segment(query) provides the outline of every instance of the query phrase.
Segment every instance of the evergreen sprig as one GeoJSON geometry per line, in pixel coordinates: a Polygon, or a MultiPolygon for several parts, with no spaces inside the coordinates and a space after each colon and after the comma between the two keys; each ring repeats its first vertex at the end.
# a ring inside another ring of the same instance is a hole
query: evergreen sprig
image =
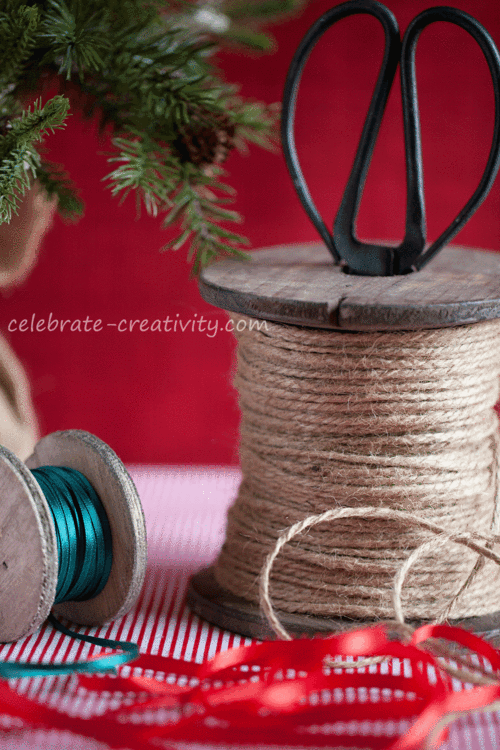
{"type": "Polygon", "coordinates": [[[163,206],[170,204],[169,194],[175,187],[177,174],[174,165],[161,158],[160,154],[155,149],[154,144],[131,134],[131,138],[113,138],[113,144],[120,153],[109,158],[109,162],[120,162],[119,166],[104,179],[111,181],[112,194],[121,197],[122,203],[131,191],[135,191],[137,207],[139,211],[142,202],[148,214],[156,217],[163,206]]]}
{"type": "Polygon", "coordinates": [[[67,173],[61,165],[42,159],[36,169],[36,176],[38,181],[45,191],[49,199],[57,197],[58,210],[62,217],[67,221],[75,221],[83,215],[84,211],[84,205],[79,197],[77,188],[67,173]]]}
{"type": "Polygon", "coordinates": [[[197,274],[201,268],[220,255],[246,256],[241,247],[249,244],[246,238],[221,226],[221,222],[241,222],[241,215],[225,207],[234,193],[233,189],[218,180],[223,170],[212,168],[203,181],[193,172],[192,167],[187,167],[182,175],[172,201],[173,205],[163,222],[165,226],[176,225],[181,217],[181,235],[166,244],[163,248],[177,250],[186,243],[190,244],[188,258],[193,261],[193,273],[197,274]]]}
{"type": "Polygon", "coordinates": [[[2,42],[0,49],[0,68],[2,79],[15,79],[16,72],[23,64],[29,55],[35,42],[35,35],[40,19],[40,13],[36,7],[23,6],[15,8],[10,12],[0,12],[0,38],[2,42]]]}
{"type": "Polygon", "coordinates": [[[122,200],[134,192],[138,208],[142,207],[153,216],[165,213],[165,226],[178,226],[178,235],[166,246],[177,249],[188,242],[195,270],[219,254],[239,253],[246,240],[226,227],[227,222],[240,222],[240,216],[226,205],[235,197],[222,181],[222,163],[233,145],[243,149],[248,141],[270,149],[275,142],[278,109],[242,100],[235,87],[222,80],[213,61],[213,52],[222,44],[238,44],[253,49],[269,49],[274,43],[265,26],[298,9],[306,0],[221,0],[198,3],[182,0],[2,0],[0,14],[0,222],[9,221],[22,195],[36,176],[49,196],[57,195],[60,212],[72,219],[84,210],[75,187],[62,167],[41,158],[36,145],[46,133],[64,124],[69,100],[89,117],[97,112],[102,126],[110,129],[112,149],[108,159],[113,167],[106,179],[113,193],[122,200]],[[59,95],[42,105],[38,99],[27,109],[24,104],[47,80],[59,85],[59,95]]]}
{"type": "Polygon", "coordinates": [[[48,0],[47,5],[48,9],[40,26],[40,40],[45,42],[49,48],[46,57],[47,62],[55,61],[59,64],[58,73],[65,76],[68,81],[76,70],[83,80],[85,70],[99,70],[102,66],[101,52],[106,48],[106,39],[104,35],[104,27],[109,15],[105,6],[100,17],[98,13],[93,11],[91,5],[78,0],[73,3],[74,8],[70,9],[64,0],[48,0]]]}
{"type": "Polygon", "coordinates": [[[69,103],[67,99],[61,96],[55,96],[43,106],[40,101],[34,103],[33,110],[29,109],[22,112],[21,116],[11,121],[10,126],[4,135],[0,136],[0,224],[4,221],[10,221],[13,212],[17,212],[17,207],[20,200],[30,186],[32,179],[36,178],[40,163],[38,154],[35,150],[34,144],[42,139],[43,135],[63,126],[69,107],[69,103]]]}

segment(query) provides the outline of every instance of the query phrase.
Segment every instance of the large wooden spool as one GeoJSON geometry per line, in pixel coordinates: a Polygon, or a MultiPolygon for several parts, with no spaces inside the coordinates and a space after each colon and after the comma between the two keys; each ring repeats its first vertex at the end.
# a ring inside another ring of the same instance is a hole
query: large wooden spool
{"type": "MultiPolygon", "coordinates": [[[[206,301],[225,310],[284,324],[352,332],[432,329],[457,326],[500,318],[500,254],[485,251],[448,246],[421,271],[407,275],[367,277],[347,274],[333,264],[327,248],[321,244],[303,244],[270,248],[254,252],[249,261],[226,259],[209,266],[200,275],[200,293],[206,301]]],[[[213,569],[209,568],[193,576],[186,599],[192,611],[219,627],[244,635],[261,639],[276,636],[255,605],[221,588],[215,579],[213,569]]],[[[297,634],[311,634],[352,627],[352,621],[277,612],[286,630],[297,634]]],[[[489,631],[500,627],[500,611],[487,616],[467,618],[454,623],[475,631],[489,631]]]]}

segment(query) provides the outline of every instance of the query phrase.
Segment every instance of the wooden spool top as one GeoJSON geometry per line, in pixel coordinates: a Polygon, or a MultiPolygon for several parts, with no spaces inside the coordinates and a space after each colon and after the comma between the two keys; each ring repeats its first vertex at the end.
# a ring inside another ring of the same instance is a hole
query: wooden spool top
{"type": "Polygon", "coordinates": [[[323,244],[314,243],[273,247],[254,252],[249,260],[226,259],[215,263],[203,270],[200,279],[200,293],[207,302],[226,310],[281,323],[310,327],[350,331],[414,330],[455,326],[500,318],[500,253],[447,246],[422,271],[402,276],[368,277],[345,274],[339,266],[333,265],[332,257],[323,244]]]}

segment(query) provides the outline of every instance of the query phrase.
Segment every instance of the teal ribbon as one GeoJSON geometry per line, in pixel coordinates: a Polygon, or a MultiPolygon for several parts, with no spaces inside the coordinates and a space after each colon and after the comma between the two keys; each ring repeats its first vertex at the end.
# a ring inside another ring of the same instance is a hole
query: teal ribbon
{"type": "Polygon", "coordinates": [[[109,577],[112,564],[112,538],[108,519],[99,497],[86,477],[78,471],[63,467],[44,466],[33,470],[33,474],[39,484],[51,510],[56,532],[59,566],[55,604],[66,601],[83,601],[97,596],[103,589],[109,577]]]}
{"type": "Polygon", "coordinates": [[[51,614],[47,619],[55,628],[64,634],[81,641],[110,649],[120,649],[123,653],[102,656],[90,661],[68,662],[60,664],[48,664],[17,662],[0,662],[0,678],[7,679],[30,677],[46,677],[52,675],[60,675],[78,672],[92,673],[114,671],[118,666],[131,662],[139,657],[139,649],[137,644],[129,642],[117,641],[79,634],[65,627],[51,614]]]}
{"type": "MultiPolygon", "coordinates": [[[[46,499],[53,517],[56,533],[59,567],[55,603],[67,601],[84,601],[98,595],[107,583],[112,565],[112,541],[110,525],[104,508],[96,492],[85,476],[76,470],[63,467],[44,466],[32,471],[46,499]]],[[[84,642],[110,649],[120,649],[122,653],[102,656],[92,660],[59,664],[46,664],[7,662],[0,663],[0,677],[5,679],[66,674],[76,672],[96,672],[113,671],[118,666],[137,659],[140,653],[137,644],[100,638],[79,634],[66,628],[51,614],[48,619],[52,626],[66,635],[84,642]]]]}

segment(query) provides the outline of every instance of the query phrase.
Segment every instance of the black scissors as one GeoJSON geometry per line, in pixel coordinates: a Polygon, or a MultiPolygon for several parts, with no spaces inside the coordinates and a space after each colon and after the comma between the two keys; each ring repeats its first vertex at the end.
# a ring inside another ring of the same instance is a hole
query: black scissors
{"type": "Polygon", "coordinates": [[[436,255],[443,245],[454,237],[481,204],[492,186],[500,165],[500,55],[492,38],[480,23],[465,12],[449,7],[428,8],[412,20],[401,42],[397,21],[390,10],[375,0],[351,0],[329,10],[313,25],[300,44],[290,66],[284,90],[282,121],[282,141],[286,162],[299,197],[308,215],[337,263],[352,273],[371,275],[397,275],[419,270],[436,255]],[[415,49],[420,34],[425,27],[437,21],[448,21],[465,29],[478,43],[487,61],[493,82],[495,109],[493,140],[486,167],[477,189],[451,224],[429,248],[425,249],[426,239],[424,190],[415,66],[415,49]],[[312,49],[324,32],[340,19],[355,14],[370,14],[381,22],[385,35],[385,48],[383,60],[362,132],[354,162],[334,225],[333,235],[329,232],[312,199],[302,173],[295,148],[294,121],[297,94],[302,72],[312,49]],[[406,235],[398,248],[361,243],[354,235],[355,222],[369,165],[392,83],[400,62],[407,180],[406,235]]]}

